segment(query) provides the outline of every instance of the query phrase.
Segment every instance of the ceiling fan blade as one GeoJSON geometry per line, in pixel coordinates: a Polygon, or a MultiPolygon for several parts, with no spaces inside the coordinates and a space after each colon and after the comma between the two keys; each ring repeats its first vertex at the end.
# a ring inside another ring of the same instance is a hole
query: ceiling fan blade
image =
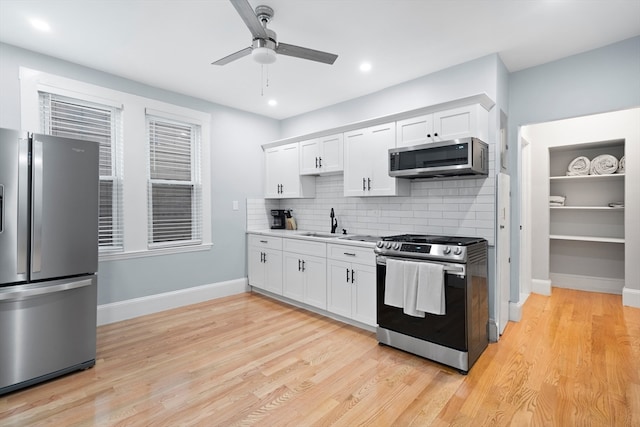
{"type": "Polygon", "coordinates": [[[268,39],[268,35],[266,31],[263,26],[258,19],[253,9],[247,0],[230,0],[232,4],[250,31],[254,38],[268,39]]]}
{"type": "Polygon", "coordinates": [[[338,57],[338,55],[311,49],[283,43],[279,43],[276,49],[276,53],[288,56],[290,56],[310,60],[332,65],[338,57]]]}
{"type": "Polygon", "coordinates": [[[233,61],[241,58],[250,54],[252,50],[250,46],[239,51],[222,58],[214,62],[212,62],[212,65],[219,65],[221,66],[233,61]]]}

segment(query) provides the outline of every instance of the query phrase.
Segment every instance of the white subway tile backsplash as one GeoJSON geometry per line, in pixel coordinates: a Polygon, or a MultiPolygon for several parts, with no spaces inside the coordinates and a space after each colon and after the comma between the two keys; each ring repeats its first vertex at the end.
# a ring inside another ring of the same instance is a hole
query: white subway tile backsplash
{"type": "Polygon", "coordinates": [[[253,230],[269,228],[270,209],[291,209],[299,228],[311,231],[330,231],[330,209],[334,209],[338,222],[338,234],[344,228],[351,234],[361,234],[384,235],[404,233],[413,233],[485,237],[493,246],[495,215],[495,179],[491,177],[453,180],[411,180],[411,196],[395,197],[343,197],[343,175],[316,176],[316,197],[312,199],[293,199],[281,200],[247,199],[247,230],[253,230]]]}

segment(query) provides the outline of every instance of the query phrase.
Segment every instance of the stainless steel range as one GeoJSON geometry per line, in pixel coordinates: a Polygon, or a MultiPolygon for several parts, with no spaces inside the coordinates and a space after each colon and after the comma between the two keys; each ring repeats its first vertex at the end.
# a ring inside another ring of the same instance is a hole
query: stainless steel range
{"type": "Polygon", "coordinates": [[[488,332],[487,240],[480,238],[405,234],[385,237],[376,243],[377,279],[377,338],[379,342],[435,361],[453,367],[465,375],[488,345],[488,332]],[[417,293],[419,300],[426,301],[427,306],[433,306],[433,299],[442,298],[440,307],[435,300],[436,311],[423,311],[408,307],[417,293]],[[425,293],[425,288],[434,294],[425,293]]]}

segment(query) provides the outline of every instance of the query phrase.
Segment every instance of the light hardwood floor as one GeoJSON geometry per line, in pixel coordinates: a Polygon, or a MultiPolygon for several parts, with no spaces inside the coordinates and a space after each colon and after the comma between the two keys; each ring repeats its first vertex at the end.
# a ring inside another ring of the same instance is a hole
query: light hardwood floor
{"type": "Polygon", "coordinates": [[[325,426],[416,426],[467,425],[640,426],[640,310],[621,306],[621,296],[554,289],[551,297],[532,295],[524,306],[522,322],[509,324],[499,343],[491,344],[466,377],[454,370],[391,348],[377,345],[374,334],[253,294],[243,294],[100,327],[98,331],[98,361],[94,368],[0,397],[0,425],[5,426],[177,426],[192,425],[325,426]]]}

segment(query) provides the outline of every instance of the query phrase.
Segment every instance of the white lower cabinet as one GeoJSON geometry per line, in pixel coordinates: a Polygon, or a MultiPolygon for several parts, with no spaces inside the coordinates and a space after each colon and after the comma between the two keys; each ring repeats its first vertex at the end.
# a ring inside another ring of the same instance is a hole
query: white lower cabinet
{"type": "Polygon", "coordinates": [[[326,249],[326,244],[296,239],[284,239],[283,267],[284,271],[283,284],[283,295],[294,300],[325,310],[327,309],[327,303],[326,274],[327,270],[326,249]]]}
{"type": "Polygon", "coordinates": [[[248,277],[250,285],[280,295],[283,293],[283,275],[282,238],[269,237],[258,235],[249,235],[248,252],[248,277]]]}
{"type": "Polygon", "coordinates": [[[376,274],[375,257],[372,249],[342,245],[328,244],[327,276],[328,280],[327,289],[327,311],[358,321],[371,326],[377,326],[376,313],[376,274]]]}

